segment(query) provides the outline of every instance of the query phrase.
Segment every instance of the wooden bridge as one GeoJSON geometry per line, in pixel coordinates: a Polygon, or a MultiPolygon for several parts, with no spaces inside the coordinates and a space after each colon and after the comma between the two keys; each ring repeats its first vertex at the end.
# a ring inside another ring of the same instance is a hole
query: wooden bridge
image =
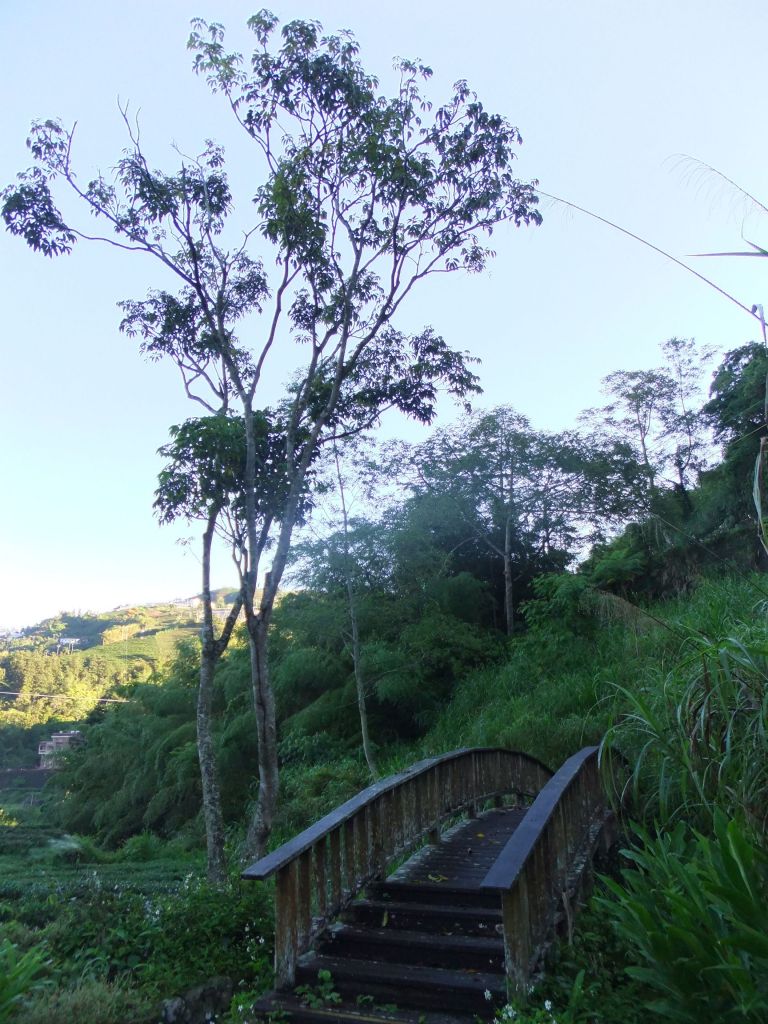
{"type": "Polygon", "coordinates": [[[567,760],[555,774],[532,756],[496,748],[465,749],[419,762],[406,771],[372,785],[242,873],[245,879],[262,880],[275,876],[276,922],[275,949],[276,990],[256,1006],[264,1020],[288,1020],[309,1024],[405,1022],[412,1024],[472,1024],[477,1019],[491,1019],[512,993],[526,991],[555,935],[570,930],[576,897],[599,841],[611,842],[614,819],[605,802],[598,770],[598,747],[587,747],[567,760]]]}

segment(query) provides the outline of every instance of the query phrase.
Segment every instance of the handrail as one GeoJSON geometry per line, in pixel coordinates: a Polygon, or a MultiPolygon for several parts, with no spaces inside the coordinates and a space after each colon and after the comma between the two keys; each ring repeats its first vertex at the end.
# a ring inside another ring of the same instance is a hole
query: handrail
{"type": "Polygon", "coordinates": [[[275,965],[278,987],[294,981],[296,961],[326,924],[374,878],[382,877],[392,860],[414,848],[427,837],[436,842],[441,824],[462,811],[474,816],[481,804],[513,794],[534,797],[553,774],[542,762],[525,754],[497,748],[465,748],[419,762],[408,769],[368,787],[292,839],[247,868],[241,876],[249,880],[263,880],[276,874],[276,901],[275,965]]]}
{"type": "Polygon", "coordinates": [[[551,770],[536,758],[501,748],[463,748],[417,762],[401,772],[374,783],[334,809],[295,837],[251,865],[242,872],[241,878],[251,880],[265,880],[338,826],[347,821],[378,797],[423,774],[469,753],[515,755],[537,765],[548,776],[552,775],[551,770]]]}
{"type": "Polygon", "coordinates": [[[572,910],[572,889],[577,887],[595,844],[612,816],[607,806],[598,768],[599,746],[589,746],[570,757],[543,787],[480,885],[482,890],[499,892],[501,896],[507,978],[510,990],[523,994],[527,991],[530,975],[541,959],[558,921],[564,917],[570,926],[572,910]]]}
{"type": "Polygon", "coordinates": [[[559,802],[578,776],[586,761],[594,757],[599,748],[594,746],[584,748],[569,758],[555,773],[541,790],[520,824],[503,848],[481,884],[481,889],[503,891],[512,887],[532,854],[542,832],[557,809],[559,802]]]}

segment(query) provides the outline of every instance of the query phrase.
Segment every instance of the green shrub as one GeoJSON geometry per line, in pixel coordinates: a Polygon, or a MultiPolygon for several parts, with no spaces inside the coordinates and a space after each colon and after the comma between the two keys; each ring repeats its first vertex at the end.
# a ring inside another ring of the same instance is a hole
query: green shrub
{"type": "Polygon", "coordinates": [[[626,967],[635,962],[628,954],[627,945],[614,929],[606,926],[605,917],[596,911],[595,897],[577,917],[571,941],[562,940],[551,952],[551,961],[546,972],[533,991],[497,1011],[496,1020],[518,1024],[648,1024],[649,1016],[646,1005],[652,994],[641,982],[627,975],[626,967]]]}
{"type": "Polygon", "coordinates": [[[162,854],[163,844],[161,839],[152,833],[148,832],[143,832],[127,839],[120,848],[118,856],[122,861],[141,862],[148,862],[159,858],[162,854]]]}
{"type": "Polygon", "coordinates": [[[100,979],[84,978],[70,986],[40,993],[34,996],[25,1003],[22,1021],[26,1024],[107,1024],[154,1024],[158,1017],[153,1002],[136,990],[118,982],[108,982],[100,979]]]}
{"type": "Polygon", "coordinates": [[[686,1024],[716,1021],[720,1024],[764,1024],[768,1018],[768,936],[764,927],[768,918],[768,854],[741,823],[714,812],[714,839],[694,832],[683,822],[655,837],[643,832],[639,845],[626,852],[634,867],[623,872],[623,885],[606,879],[611,895],[598,901],[608,918],[636,955],[640,965],[627,968],[628,973],[655,991],[648,1008],[664,1018],[686,1024]]]}
{"type": "Polygon", "coordinates": [[[8,1021],[12,1019],[25,995],[34,989],[36,980],[44,965],[44,953],[38,948],[32,948],[23,953],[7,939],[0,941],[0,1022],[8,1021]]]}
{"type": "Polygon", "coordinates": [[[29,856],[31,860],[53,864],[94,864],[109,861],[109,854],[103,851],[89,838],[60,833],[54,836],[49,837],[44,845],[30,851],[29,856]]]}

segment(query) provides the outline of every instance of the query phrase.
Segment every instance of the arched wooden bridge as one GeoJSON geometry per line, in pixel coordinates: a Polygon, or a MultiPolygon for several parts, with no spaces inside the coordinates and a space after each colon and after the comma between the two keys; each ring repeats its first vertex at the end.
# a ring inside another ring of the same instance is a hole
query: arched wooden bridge
{"type": "Polygon", "coordinates": [[[599,841],[610,842],[614,819],[607,806],[598,771],[598,747],[587,747],[567,760],[555,774],[532,756],[496,748],[464,749],[420,762],[405,771],[372,785],[242,873],[246,880],[276,879],[275,990],[256,1006],[263,1019],[294,1021],[309,1024],[405,1022],[412,1024],[473,1024],[476,1019],[490,1019],[512,992],[526,991],[555,935],[570,929],[576,897],[599,841]]]}

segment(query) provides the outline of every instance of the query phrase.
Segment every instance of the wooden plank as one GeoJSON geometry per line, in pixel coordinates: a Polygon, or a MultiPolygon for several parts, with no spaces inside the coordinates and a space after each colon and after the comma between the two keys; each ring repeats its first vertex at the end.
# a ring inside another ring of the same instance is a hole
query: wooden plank
{"type": "Polygon", "coordinates": [[[438,885],[478,888],[516,827],[523,818],[523,811],[516,809],[485,812],[477,818],[459,824],[448,833],[441,835],[439,843],[422,850],[411,860],[399,868],[391,880],[400,880],[430,886],[430,876],[443,880],[438,885]]]}
{"type": "Polygon", "coordinates": [[[555,862],[555,870],[554,883],[558,892],[564,888],[568,866],[568,848],[565,809],[565,802],[561,801],[558,805],[553,820],[553,839],[555,862]]]}
{"type": "Polygon", "coordinates": [[[379,798],[370,805],[371,851],[371,863],[373,878],[382,878],[386,869],[386,859],[384,851],[383,820],[382,822],[383,802],[384,798],[379,798]]]}
{"type": "Polygon", "coordinates": [[[502,915],[508,997],[515,995],[527,998],[531,956],[529,922],[528,888],[526,875],[522,873],[512,889],[502,894],[502,915]]]}
{"type": "Polygon", "coordinates": [[[353,820],[355,839],[355,845],[356,887],[371,877],[371,859],[369,825],[369,808],[365,807],[353,820]]]}
{"type": "Polygon", "coordinates": [[[346,900],[356,893],[356,866],[354,844],[354,833],[355,829],[354,820],[350,819],[345,822],[342,829],[343,843],[343,895],[346,900]]]}

